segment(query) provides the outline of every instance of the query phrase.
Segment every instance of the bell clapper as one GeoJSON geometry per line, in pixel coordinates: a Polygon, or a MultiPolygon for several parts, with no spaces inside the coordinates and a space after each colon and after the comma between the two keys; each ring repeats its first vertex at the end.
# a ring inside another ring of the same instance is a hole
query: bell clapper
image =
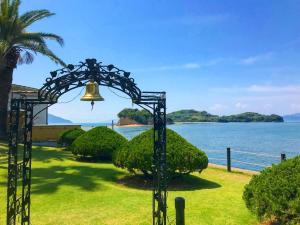
{"type": "Polygon", "coordinates": [[[91,101],[91,107],[92,105],[91,110],[92,112],[95,102],[94,104],[94,100],[91,101]]]}

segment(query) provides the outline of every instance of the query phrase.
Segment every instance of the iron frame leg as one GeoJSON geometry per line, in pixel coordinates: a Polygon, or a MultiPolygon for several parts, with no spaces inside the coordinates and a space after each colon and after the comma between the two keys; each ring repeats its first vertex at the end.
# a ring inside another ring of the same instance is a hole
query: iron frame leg
{"type": "Polygon", "coordinates": [[[21,224],[24,225],[30,224],[30,199],[31,177],[31,161],[32,155],[31,157],[32,149],[32,133],[33,111],[33,104],[31,103],[26,103],[25,105],[26,109],[25,118],[24,141],[23,162],[22,186],[22,215],[21,224]]]}
{"type": "Polygon", "coordinates": [[[20,200],[17,196],[17,185],[20,172],[20,167],[18,167],[18,156],[19,124],[21,101],[12,98],[11,103],[11,108],[9,122],[9,139],[8,162],[8,171],[7,194],[7,224],[12,225],[16,225],[17,216],[19,209],[20,204],[20,200]]]}
{"type": "Polygon", "coordinates": [[[166,214],[167,216],[167,202],[166,204],[167,196],[167,182],[166,159],[166,99],[162,99],[157,102],[154,106],[154,110],[153,114],[154,118],[154,139],[153,172],[153,181],[154,185],[153,192],[153,225],[166,225],[167,223],[166,214]]]}
{"type": "Polygon", "coordinates": [[[10,126],[10,130],[8,158],[8,173],[7,196],[7,225],[15,225],[20,222],[22,225],[26,225],[30,224],[30,197],[31,175],[31,162],[32,140],[32,131],[33,109],[33,103],[27,102],[23,99],[11,99],[11,105],[10,118],[9,122],[10,126]],[[21,146],[19,145],[20,133],[23,133],[23,144],[23,152],[21,151],[21,146]],[[25,114],[24,122],[21,119],[21,110],[24,110],[25,114]],[[21,179],[21,189],[19,194],[18,184],[21,179]],[[20,157],[22,152],[23,154],[21,159],[20,157]],[[21,121],[25,124],[20,124],[21,121]]]}

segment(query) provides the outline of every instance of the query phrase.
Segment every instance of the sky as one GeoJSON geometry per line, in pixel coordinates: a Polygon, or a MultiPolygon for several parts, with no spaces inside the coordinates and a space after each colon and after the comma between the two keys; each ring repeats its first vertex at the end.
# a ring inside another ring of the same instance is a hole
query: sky
{"type": "MultiPolygon", "coordinates": [[[[244,112],[254,112],[284,115],[300,112],[300,0],[208,0],[150,0],[146,1],[132,0],[23,0],[19,13],[35,9],[47,9],[57,14],[34,24],[27,31],[51,32],[64,37],[65,45],[61,48],[58,44],[48,41],[50,48],[67,63],[75,64],[87,58],[95,58],[105,64],[112,64],[130,73],[142,91],[167,91],[167,112],[183,109],[205,110],[213,114],[226,115],[244,112]]],[[[117,118],[117,113],[125,107],[136,107],[120,92],[116,94],[107,88],[101,86],[100,91],[105,100],[104,102],[97,102],[92,111],[89,102],[80,102],[80,88],[67,93],[60,98],[59,103],[49,108],[50,113],[77,122],[94,122],[109,121],[117,118]],[[78,95],[74,101],[68,102],[78,95]]],[[[61,67],[44,56],[36,55],[32,65],[19,65],[14,74],[14,83],[40,88],[50,72],[61,67]]]]}

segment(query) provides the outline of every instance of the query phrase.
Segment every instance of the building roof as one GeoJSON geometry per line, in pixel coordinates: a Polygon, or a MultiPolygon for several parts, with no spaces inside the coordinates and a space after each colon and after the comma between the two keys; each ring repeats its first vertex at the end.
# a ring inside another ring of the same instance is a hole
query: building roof
{"type": "Polygon", "coordinates": [[[21,85],[13,84],[12,85],[12,92],[15,93],[36,93],[40,90],[39,89],[31,87],[21,85]]]}

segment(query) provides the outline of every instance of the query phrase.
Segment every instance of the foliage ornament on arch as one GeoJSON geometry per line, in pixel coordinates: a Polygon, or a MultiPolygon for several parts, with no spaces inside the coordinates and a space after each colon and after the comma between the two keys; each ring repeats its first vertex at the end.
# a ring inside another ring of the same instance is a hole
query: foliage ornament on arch
{"type": "Polygon", "coordinates": [[[107,65],[103,65],[102,62],[99,62],[95,59],[86,59],[85,62],[81,62],[77,65],[70,64],[63,68],[50,72],[51,77],[48,77],[40,90],[39,89],[38,96],[39,100],[45,101],[49,101],[51,103],[56,103],[59,97],[65,93],[79,87],[85,86],[85,85],[90,79],[96,82],[100,85],[110,87],[121,91],[126,94],[131,98],[134,103],[138,103],[141,99],[142,92],[137,86],[134,80],[130,75],[130,73],[118,68],[111,64],[107,65]]]}

